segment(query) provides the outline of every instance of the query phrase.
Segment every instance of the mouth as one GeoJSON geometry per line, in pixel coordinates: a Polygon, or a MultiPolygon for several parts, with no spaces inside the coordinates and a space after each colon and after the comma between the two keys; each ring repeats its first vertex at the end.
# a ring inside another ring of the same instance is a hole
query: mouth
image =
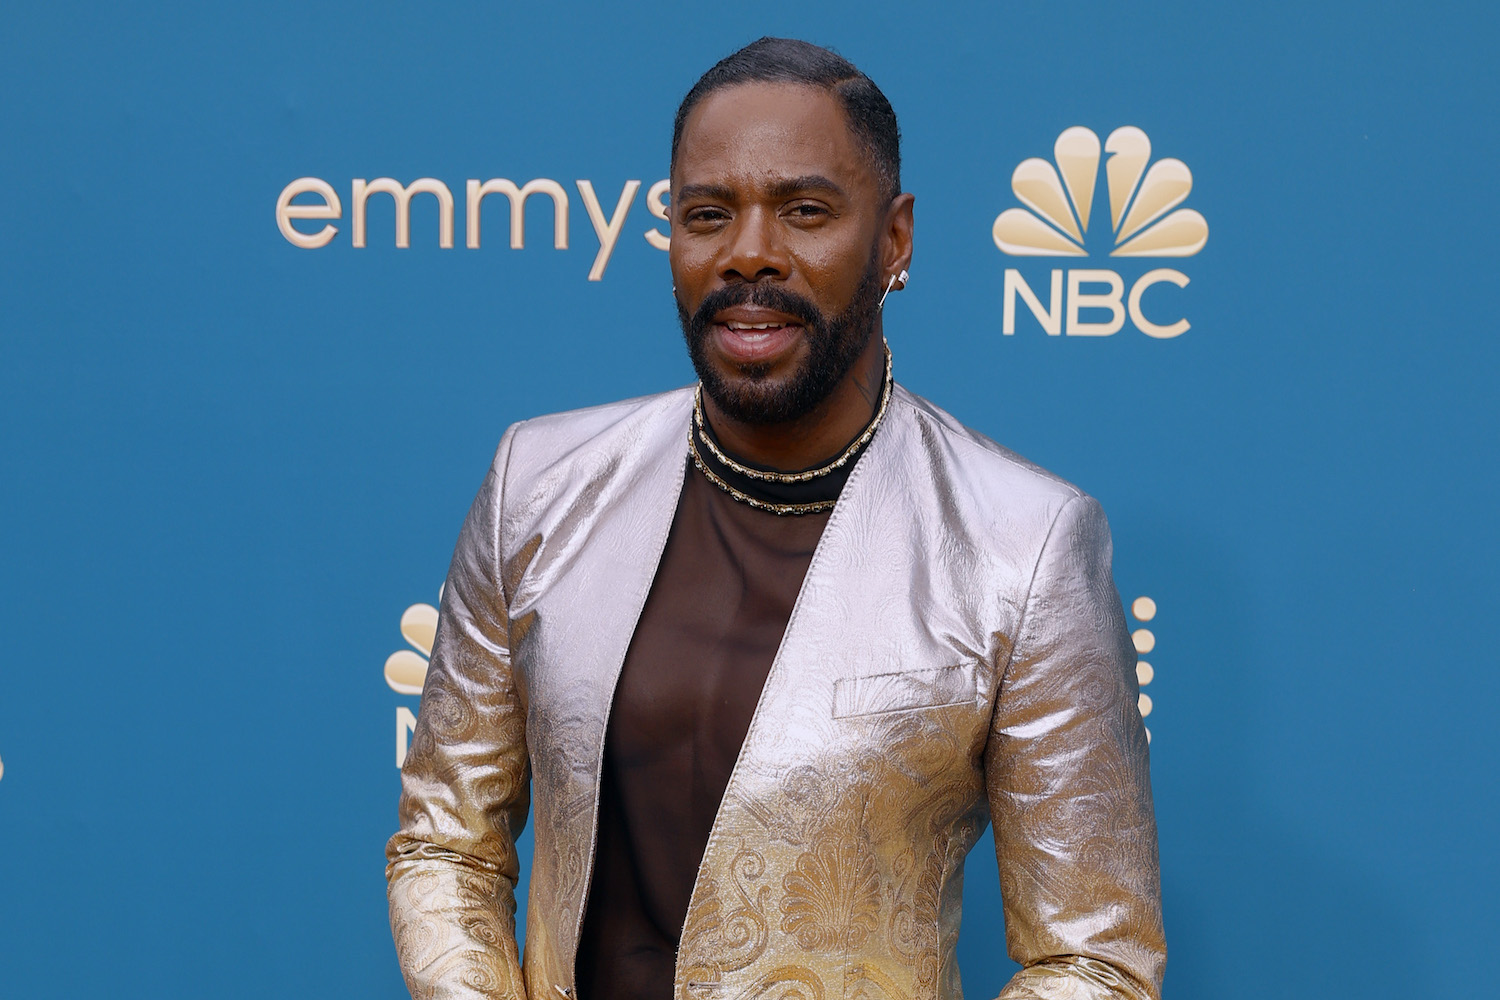
{"type": "Polygon", "coordinates": [[[789,315],[756,308],[734,307],[715,315],[712,324],[713,338],[721,353],[730,361],[737,364],[764,363],[790,352],[801,338],[804,328],[801,321],[789,315]]]}

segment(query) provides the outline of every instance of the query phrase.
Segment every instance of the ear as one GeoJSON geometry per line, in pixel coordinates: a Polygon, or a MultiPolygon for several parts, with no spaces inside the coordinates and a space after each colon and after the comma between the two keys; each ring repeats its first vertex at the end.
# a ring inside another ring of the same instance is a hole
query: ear
{"type": "MultiPolygon", "coordinates": [[[[895,275],[910,269],[913,247],[913,219],[914,195],[902,192],[892,200],[887,209],[881,239],[881,256],[882,274],[886,276],[895,275]]],[[[895,288],[904,288],[904,282],[897,281],[895,288]]],[[[889,281],[889,277],[884,277],[881,282],[889,281]]]]}

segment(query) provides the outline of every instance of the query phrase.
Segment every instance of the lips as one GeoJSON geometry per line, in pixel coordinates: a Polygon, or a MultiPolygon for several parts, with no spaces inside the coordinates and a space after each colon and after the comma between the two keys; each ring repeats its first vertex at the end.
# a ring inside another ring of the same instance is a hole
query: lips
{"type": "Polygon", "coordinates": [[[731,361],[742,364],[767,361],[786,351],[792,347],[801,331],[801,326],[779,326],[767,328],[746,329],[716,324],[713,329],[719,349],[731,361]]]}
{"type": "Polygon", "coordinates": [[[757,306],[739,305],[722,310],[714,315],[711,327],[714,339],[721,352],[733,362],[742,364],[767,361],[793,348],[804,328],[800,320],[787,314],[757,306]]]}

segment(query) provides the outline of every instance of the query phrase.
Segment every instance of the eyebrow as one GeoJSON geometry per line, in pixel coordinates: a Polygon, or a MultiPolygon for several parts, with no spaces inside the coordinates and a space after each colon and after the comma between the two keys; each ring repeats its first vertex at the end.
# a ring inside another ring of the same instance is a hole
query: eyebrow
{"type": "Polygon", "coordinates": [[[769,189],[773,197],[786,197],[800,192],[811,191],[821,191],[841,197],[845,196],[845,191],[830,179],[821,175],[804,175],[798,177],[775,181],[769,189]]]}
{"type": "MultiPolygon", "coordinates": [[[[822,175],[804,175],[796,177],[776,180],[770,185],[769,192],[773,198],[785,198],[800,192],[821,191],[845,198],[847,193],[832,180],[822,175]]],[[[727,185],[711,183],[698,183],[683,186],[680,190],[671,192],[674,198],[684,200],[699,198],[716,201],[734,201],[735,191],[727,185]]]]}
{"type": "Polygon", "coordinates": [[[701,198],[714,201],[732,201],[734,197],[734,191],[726,185],[706,183],[684,185],[680,190],[670,192],[673,200],[684,200],[696,198],[701,198]]]}

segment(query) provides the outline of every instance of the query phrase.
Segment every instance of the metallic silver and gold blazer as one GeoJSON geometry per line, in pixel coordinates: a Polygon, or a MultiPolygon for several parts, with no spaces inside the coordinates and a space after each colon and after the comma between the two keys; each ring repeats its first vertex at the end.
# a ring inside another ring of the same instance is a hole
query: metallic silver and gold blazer
{"type": "MultiPolygon", "coordinates": [[[[1158,998],[1164,961],[1156,835],[1133,651],[1110,572],[1111,538],[1098,502],[897,387],[884,423],[848,479],[812,560],[721,803],[696,879],[677,958],[675,1000],[959,1000],[956,954],[965,854],[993,821],[1010,956],[1023,965],[1002,998],[1158,998]]],[[[613,688],[672,523],[684,473],[692,394],[688,389],[524,422],[508,429],[462,530],[441,600],[441,615],[413,741],[403,772],[399,831],[387,845],[390,915],[400,961],[414,998],[572,998],[575,954],[593,864],[602,753],[613,688]],[[534,803],[535,851],[522,962],[514,938],[515,839],[534,803]]]]}

